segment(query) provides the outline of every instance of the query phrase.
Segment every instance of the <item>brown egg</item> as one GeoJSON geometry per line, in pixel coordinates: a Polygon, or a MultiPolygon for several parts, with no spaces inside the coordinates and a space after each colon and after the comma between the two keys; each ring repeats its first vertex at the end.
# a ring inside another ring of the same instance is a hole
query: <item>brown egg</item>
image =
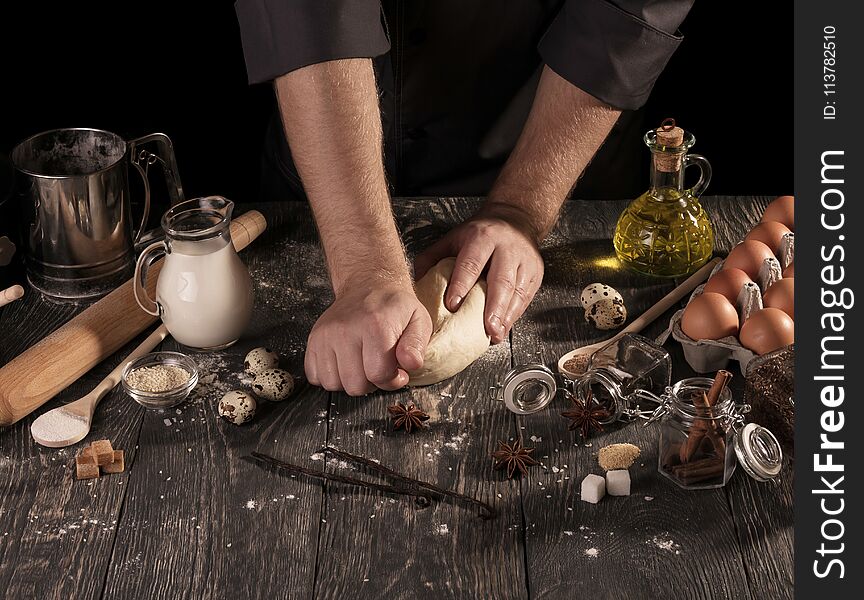
{"type": "Polygon", "coordinates": [[[754,240],[746,240],[733,248],[726,260],[723,269],[737,268],[743,270],[752,280],[758,277],[759,271],[765,259],[774,257],[774,254],[768,246],[762,242],[754,240]]]}
{"type": "Polygon", "coordinates": [[[709,339],[716,340],[729,336],[737,336],[739,323],[737,310],[722,294],[711,292],[703,293],[691,299],[682,316],[681,325],[682,331],[691,338],[695,340],[709,339]]]}
{"type": "Polygon", "coordinates": [[[775,255],[779,255],[779,251],[782,243],[783,234],[790,233],[790,229],[785,225],[776,221],[763,221],[755,226],[747,235],[744,239],[760,241],[766,244],[772,251],[775,255]]]}
{"type": "Polygon", "coordinates": [[[788,265],[782,272],[783,278],[794,278],[794,261],[788,265]]]}
{"type": "Polygon", "coordinates": [[[743,270],[736,268],[730,268],[719,271],[713,275],[711,277],[704,287],[703,292],[719,293],[725,297],[731,303],[735,305],[742,288],[745,284],[753,281],[743,270]]]}
{"type": "Polygon", "coordinates": [[[764,305],[767,307],[777,308],[781,310],[794,320],[794,278],[783,278],[771,285],[764,295],[764,305]]]}
{"type": "Polygon", "coordinates": [[[742,345],[759,355],[763,355],[783,347],[794,342],[794,322],[786,313],[779,309],[770,307],[754,312],[742,326],[740,332],[740,340],[742,345]]]}
{"type": "Polygon", "coordinates": [[[770,203],[763,214],[762,219],[763,222],[770,221],[776,221],[781,223],[794,232],[794,196],[780,196],[770,203]]]}

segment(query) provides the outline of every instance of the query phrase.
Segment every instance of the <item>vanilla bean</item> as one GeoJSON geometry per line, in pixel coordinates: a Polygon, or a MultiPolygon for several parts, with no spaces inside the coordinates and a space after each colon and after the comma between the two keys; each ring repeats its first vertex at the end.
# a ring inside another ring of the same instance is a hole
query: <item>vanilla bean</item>
{"type": "Polygon", "coordinates": [[[291,473],[304,475],[324,481],[330,481],[358,486],[383,492],[409,496],[414,496],[418,506],[425,507],[431,504],[432,499],[428,494],[424,494],[418,490],[402,486],[396,486],[371,482],[314,469],[311,469],[282,461],[271,456],[256,452],[252,452],[252,457],[260,463],[264,463],[281,470],[291,473]]]}
{"type": "Polygon", "coordinates": [[[416,490],[420,495],[420,488],[477,506],[481,512],[481,517],[485,519],[494,519],[497,515],[497,511],[490,505],[474,498],[450,490],[444,489],[427,482],[402,475],[380,464],[363,457],[354,455],[328,446],[322,448],[320,452],[330,454],[348,461],[363,465],[373,470],[384,474],[408,485],[410,489],[416,490]]]}
{"type": "Polygon", "coordinates": [[[485,519],[494,519],[497,515],[497,511],[489,505],[471,497],[438,487],[432,484],[404,476],[374,461],[329,447],[324,447],[318,452],[330,454],[341,459],[358,464],[399,481],[402,485],[392,485],[376,483],[300,466],[285,462],[268,455],[257,452],[252,452],[252,457],[259,462],[290,472],[309,476],[318,479],[354,485],[383,492],[415,497],[418,503],[425,502],[422,506],[427,506],[433,498],[431,494],[436,494],[453,498],[480,508],[480,516],[485,519]]]}

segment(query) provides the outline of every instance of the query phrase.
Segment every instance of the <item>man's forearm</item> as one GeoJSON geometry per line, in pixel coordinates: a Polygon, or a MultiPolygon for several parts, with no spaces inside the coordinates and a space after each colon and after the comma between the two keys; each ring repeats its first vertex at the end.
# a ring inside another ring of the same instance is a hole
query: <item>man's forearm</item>
{"type": "Polygon", "coordinates": [[[311,65],[284,75],[275,81],[280,114],[293,157],[311,205],[324,247],[334,291],[338,296],[360,278],[384,279],[410,285],[410,273],[393,218],[383,165],[381,121],[374,75],[370,59],[345,59],[311,65]]]}
{"type": "Polygon", "coordinates": [[[482,211],[490,214],[513,218],[529,226],[529,232],[538,242],[550,231],[556,220],[561,205],[617,120],[620,112],[604,104],[545,67],[541,77],[529,117],[516,146],[499,176],[482,211]]]}

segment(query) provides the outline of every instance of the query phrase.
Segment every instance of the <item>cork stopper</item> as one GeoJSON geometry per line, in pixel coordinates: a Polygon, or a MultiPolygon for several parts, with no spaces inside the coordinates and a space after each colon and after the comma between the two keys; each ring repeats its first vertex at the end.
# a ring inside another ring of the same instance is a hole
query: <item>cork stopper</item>
{"type": "MultiPolygon", "coordinates": [[[[674,118],[666,118],[656,130],[656,145],[668,148],[677,148],[682,146],[684,138],[684,130],[677,126],[674,118]]],[[[673,152],[668,153],[654,153],[655,168],[660,171],[665,172],[674,172],[680,170],[681,166],[681,159],[684,154],[673,152]]]]}

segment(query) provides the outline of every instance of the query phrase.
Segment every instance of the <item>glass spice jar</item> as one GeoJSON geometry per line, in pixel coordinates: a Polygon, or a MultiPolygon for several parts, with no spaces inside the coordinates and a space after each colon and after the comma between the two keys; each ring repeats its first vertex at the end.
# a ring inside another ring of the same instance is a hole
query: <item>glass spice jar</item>
{"type": "Polygon", "coordinates": [[[661,405],[647,422],[661,421],[658,448],[658,471],[681,488],[693,490],[719,488],[724,486],[735,471],[736,464],[740,464],[750,476],[759,481],[766,481],[779,475],[782,462],[782,451],[778,442],[770,431],[753,423],[744,425],[744,416],[749,410],[749,405],[736,405],[729,389],[725,387],[712,407],[704,400],[714,381],[712,378],[696,377],[679,381],[666,392],[661,405]]]}
{"type": "Polygon", "coordinates": [[[519,415],[533,414],[547,406],[561,389],[566,394],[576,394],[583,402],[589,393],[610,415],[600,422],[604,424],[620,419],[628,420],[643,414],[638,404],[641,399],[659,403],[671,380],[671,360],[667,351],[647,338],[633,334],[626,334],[593,353],[587,364],[587,369],[583,376],[575,382],[554,373],[544,365],[536,364],[520,365],[507,372],[500,383],[491,389],[493,397],[504,403],[509,410],[519,415]]]}
{"type": "Polygon", "coordinates": [[[620,338],[601,348],[591,355],[585,373],[575,382],[575,394],[584,403],[589,398],[606,410],[610,416],[603,423],[609,423],[619,419],[631,420],[643,414],[639,404],[640,400],[648,400],[655,403],[660,401],[671,382],[671,359],[667,351],[649,339],[635,334],[626,334],[620,338]]]}

